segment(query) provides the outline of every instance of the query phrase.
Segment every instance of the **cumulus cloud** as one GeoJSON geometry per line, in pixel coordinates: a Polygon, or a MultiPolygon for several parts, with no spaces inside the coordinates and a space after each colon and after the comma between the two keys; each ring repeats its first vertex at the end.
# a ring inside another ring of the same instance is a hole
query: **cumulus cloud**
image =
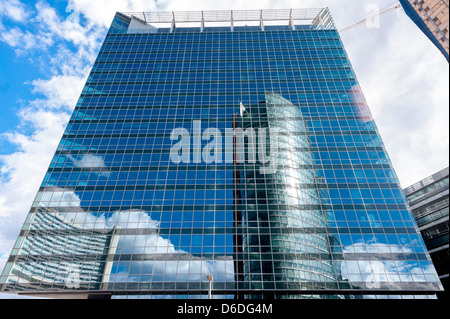
{"type": "Polygon", "coordinates": [[[85,82],[85,77],[73,75],[56,75],[48,79],[38,79],[32,81],[33,92],[43,96],[43,98],[30,101],[30,106],[32,106],[36,109],[46,108],[47,109],[56,109],[54,110],[62,109],[68,111],[72,110],[80,94],[85,82]]]}
{"type": "Polygon", "coordinates": [[[366,243],[358,242],[352,245],[345,246],[343,250],[344,255],[344,259],[341,263],[340,271],[343,279],[357,285],[363,284],[368,288],[385,288],[386,285],[393,289],[401,289],[401,283],[412,282],[421,282],[430,281],[439,282],[438,276],[431,264],[424,266],[417,262],[408,262],[404,260],[391,260],[387,261],[377,260],[351,260],[348,254],[361,253],[370,253],[374,254],[383,253],[395,253],[399,254],[406,253],[414,253],[413,249],[409,245],[387,244],[383,244],[372,242],[366,243]]]}
{"type": "Polygon", "coordinates": [[[26,5],[22,3],[18,0],[5,0],[1,2],[0,3],[0,20],[2,16],[18,22],[25,22],[28,17],[29,19],[30,13],[26,5]]]}
{"type": "MultiPolygon", "coordinates": [[[[25,50],[30,50],[28,49],[35,48],[40,42],[38,37],[29,32],[23,32],[19,27],[15,27],[8,30],[3,28],[0,38],[0,40],[13,47],[20,47],[25,50]]],[[[18,52],[20,51],[15,51],[18,52]]]]}
{"type": "Polygon", "coordinates": [[[116,12],[130,12],[155,11],[160,5],[160,1],[132,0],[100,0],[96,1],[82,0],[70,0],[68,5],[73,9],[75,14],[78,12],[94,23],[105,27],[109,27],[116,12]]]}

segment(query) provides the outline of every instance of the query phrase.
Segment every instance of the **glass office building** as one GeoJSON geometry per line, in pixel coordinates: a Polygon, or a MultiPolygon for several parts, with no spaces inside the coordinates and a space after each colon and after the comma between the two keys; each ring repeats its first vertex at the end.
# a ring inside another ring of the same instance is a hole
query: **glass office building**
{"type": "Polygon", "coordinates": [[[404,190],[405,195],[423,238],[437,272],[445,290],[445,293],[438,293],[438,299],[444,299],[448,298],[449,276],[449,168],[447,167],[408,187],[404,190]]]}
{"type": "Polygon", "coordinates": [[[210,278],[213,298],[432,298],[442,287],[407,203],[328,9],[303,9],[299,10],[275,10],[117,13],[7,263],[0,278],[1,292],[48,296],[108,297],[115,298],[208,298],[210,278]]]}

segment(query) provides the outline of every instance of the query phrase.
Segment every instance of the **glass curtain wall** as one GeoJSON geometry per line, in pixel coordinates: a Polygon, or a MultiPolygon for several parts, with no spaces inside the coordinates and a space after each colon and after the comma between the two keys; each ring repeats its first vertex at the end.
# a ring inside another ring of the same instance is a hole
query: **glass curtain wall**
{"type": "Polygon", "coordinates": [[[167,298],[207,298],[209,283],[206,275],[213,275],[212,293],[215,298],[337,298],[411,294],[427,296],[440,289],[440,283],[415,223],[336,29],[315,22],[308,25],[250,26],[219,27],[128,29],[133,17],[117,13],[94,64],[81,95],[0,279],[2,292],[86,294],[100,293],[114,297],[167,298]],[[253,128],[261,152],[250,162],[247,135],[242,162],[237,160],[237,138],[230,144],[226,133],[238,128],[253,128]],[[59,272],[58,276],[47,278],[53,271],[59,272]],[[261,128],[270,128],[263,137],[261,128]],[[277,139],[272,133],[279,130],[277,139]]]}

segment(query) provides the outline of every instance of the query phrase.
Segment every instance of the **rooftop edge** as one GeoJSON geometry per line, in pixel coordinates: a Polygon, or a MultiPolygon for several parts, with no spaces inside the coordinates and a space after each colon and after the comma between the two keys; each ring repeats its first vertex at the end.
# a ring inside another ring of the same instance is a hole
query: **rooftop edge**
{"type": "Polygon", "coordinates": [[[120,12],[120,14],[127,16],[133,21],[144,26],[156,28],[170,28],[171,31],[179,27],[187,27],[200,28],[201,32],[206,27],[230,27],[232,31],[234,27],[245,26],[249,24],[259,26],[263,32],[264,26],[283,25],[287,25],[295,30],[295,25],[305,25],[313,27],[317,29],[335,29],[335,25],[328,8],[310,8],[306,9],[271,9],[249,10],[225,10],[203,11],[172,11],[150,12],[120,12]]]}

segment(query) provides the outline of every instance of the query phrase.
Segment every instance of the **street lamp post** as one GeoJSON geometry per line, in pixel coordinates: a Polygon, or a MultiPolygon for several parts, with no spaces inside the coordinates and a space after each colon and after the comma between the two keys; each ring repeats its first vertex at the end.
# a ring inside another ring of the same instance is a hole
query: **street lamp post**
{"type": "Polygon", "coordinates": [[[209,282],[208,298],[209,299],[211,299],[212,291],[212,285],[213,277],[210,273],[208,276],[207,274],[207,279],[209,282]]]}

